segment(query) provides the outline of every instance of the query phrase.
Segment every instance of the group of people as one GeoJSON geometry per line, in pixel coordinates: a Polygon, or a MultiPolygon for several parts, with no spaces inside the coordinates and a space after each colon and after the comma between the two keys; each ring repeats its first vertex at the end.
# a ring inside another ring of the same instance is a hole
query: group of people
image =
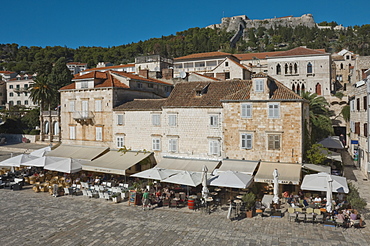
{"type": "Polygon", "coordinates": [[[342,222],[346,227],[358,225],[360,227],[364,226],[363,225],[363,221],[362,217],[358,212],[358,211],[354,209],[350,210],[349,209],[345,209],[343,210],[338,210],[340,211],[335,210],[333,211],[332,216],[338,221],[342,221],[342,222]]]}

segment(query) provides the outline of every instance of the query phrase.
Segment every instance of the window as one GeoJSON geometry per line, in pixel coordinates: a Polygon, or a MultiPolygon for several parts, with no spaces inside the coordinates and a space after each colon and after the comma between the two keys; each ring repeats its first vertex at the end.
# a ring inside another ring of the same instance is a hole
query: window
{"type": "Polygon", "coordinates": [[[160,114],[152,114],[152,125],[155,126],[160,126],[160,114]]]}
{"type": "Polygon", "coordinates": [[[264,90],[264,80],[256,79],[255,82],[255,91],[258,92],[263,92],[264,90]]]}
{"type": "Polygon", "coordinates": [[[160,151],[161,147],[160,149],[160,138],[153,138],[152,141],[152,150],[159,151],[160,151]]]}
{"type": "Polygon", "coordinates": [[[229,65],[229,63],[227,62],[225,62],[225,67],[228,67],[229,65]]]}
{"type": "Polygon", "coordinates": [[[14,104],[14,102],[13,101],[9,101],[9,106],[13,106],[14,104]]]}
{"type": "Polygon", "coordinates": [[[23,93],[25,94],[23,95],[28,96],[28,93],[26,92],[23,93]]]}
{"type": "Polygon", "coordinates": [[[27,89],[28,88],[28,84],[24,84],[24,89],[27,89]]]}
{"type": "Polygon", "coordinates": [[[21,105],[21,101],[19,99],[17,102],[17,105],[21,105]]]}
{"type": "Polygon", "coordinates": [[[355,134],[361,135],[360,134],[360,122],[356,122],[355,125],[355,134]]]}
{"type": "Polygon", "coordinates": [[[69,129],[69,135],[70,139],[76,139],[75,132],[75,126],[70,126],[69,129]]]}
{"type": "Polygon", "coordinates": [[[356,99],[357,111],[360,111],[360,99],[358,98],[356,99]]]}
{"type": "Polygon", "coordinates": [[[251,118],[252,116],[252,104],[243,104],[245,103],[241,104],[241,117],[244,118],[251,118]]]}
{"type": "Polygon", "coordinates": [[[281,65],[279,64],[277,64],[276,69],[276,74],[279,75],[281,74],[281,65]]]}
{"type": "Polygon", "coordinates": [[[298,67],[296,62],[294,65],[294,73],[297,74],[298,72],[298,67]]]}
{"type": "Polygon", "coordinates": [[[88,88],[88,82],[87,81],[83,81],[82,83],[81,81],[81,88],[83,89],[84,88],[88,88]]]}
{"type": "Polygon", "coordinates": [[[268,137],[268,150],[280,150],[280,135],[276,134],[269,134],[268,137]]]}
{"type": "Polygon", "coordinates": [[[178,139],[169,139],[169,152],[177,152],[178,144],[178,139]]]}
{"type": "Polygon", "coordinates": [[[15,96],[14,95],[13,92],[10,92],[9,95],[11,97],[15,96]]]}
{"type": "Polygon", "coordinates": [[[124,115],[122,114],[118,114],[117,117],[117,125],[123,125],[124,119],[124,115]]]}
{"type": "Polygon", "coordinates": [[[20,85],[18,83],[16,86],[16,89],[20,89],[20,85]]]}
{"type": "Polygon", "coordinates": [[[143,84],[141,83],[137,83],[137,88],[143,88],[143,84]]]}
{"type": "Polygon", "coordinates": [[[9,89],[13,89],[13,85],[9,85],[9,89]]]}
{"type": "Polygon", "coordinates": [[[20,95],[20,93],[17,93],[18,98],[20,95]]]}
{"type": "Polygon", "coordinates": [[[28,100],[25,100],[24,103],[24,105],[28,105],[28,100]]]}
{"type": "Polygon", "coordinates": [[[363,99],[363,104],[365,105],[363,105],[365,112],[367,109],[367,96],[364,96],[363,99]]]}
{"type": "Polygon", "coordinates": [[[123,148],[124,146],[124,137],[122,136],[117,136],[116,139],[118,149],[119,148],[123,148]]]}
{"type": "Polygon", "coordinates": [[[307,73],[310,74],[313,72],[312,67],[312,65],[310,61],[307,65],[307,73]]]}
{"type": "Polygon", "coordinates": [[[230,79],[230,72],[225,72],[225,79],[230,79]]]}
{"type": "Polygon", "coordinates": [[[75,110],[75,101],[69,101],[69,112],[74,112],[75,110]]]}
{"type": "Polygon", "coordinates": [[[340,68],[342,71],[343,67],[343,63],[340,64],[340,68]]]}
{"type": "Polygon", "coordinates": [[[363,127],[364,127],[364,137],[367,137],[368,135],[368,131],[367,127],[368,129],[367,124],[366,122],[363,127]]]}
{"type": "Polygon", "coordinates": [[[154,87],[153,84],[149,83],[148,85],[147,83],[148,88],[153,88],[154,87]]]}
{"type": "Polygon", "coordinates": [[[210,115],[210,126],[213,127],[218,127],[218,115],[210,115]]]}
{"type": "Polygon", "coordinates": [[[217,140],[210,140],[209,143],[209,154],[212,155],[220,155],[220,142],[217,140]]]}
{"type": "Polygon", "coordinates": [[[252,134],[248,134],[244,133],[242,134],[241,135],[241,148],[244,149],[252,149],[252,134]]]}
{"type": "Polygon", "coordinates": [[[95,100],[95,112],[101,112],[102,110],[102,100],[95,100]]]}
{"type": "Polygon", "coordinates": [[[102,141],[103,139],[103,135],[102,137],[103,131],[102,127],[96,127],[96,141],[102,141]]]}
{"type": "Polygon", "coordinates": [[[177,115],[175,114],[169,115],[169,119],[168,117],[169,121],[169,126],[177,126],[177,115]]]}
{"type": "Polygon", "coordinates": [[[270,118],[279,118],[279,104],[277,103],[271,103],[267,106],[269,107],[268,112],[269,119],[270,118]]]}

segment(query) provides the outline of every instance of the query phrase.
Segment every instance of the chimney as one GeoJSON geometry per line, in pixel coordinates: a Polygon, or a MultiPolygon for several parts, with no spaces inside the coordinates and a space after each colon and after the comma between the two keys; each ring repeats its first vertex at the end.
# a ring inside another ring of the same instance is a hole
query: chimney
{"type": "Polygon", "coordinates": [[[139,76],[141,76],[148,79],[149,77],[149,70],[147,69],[143,69],[145,70],[139,70],[139,76]]]}
{"type": "Polygon", "coordinates": [[[173,77],[173,69],[162,69],[162,78],[168,80],[172,79],[173,77]]]}

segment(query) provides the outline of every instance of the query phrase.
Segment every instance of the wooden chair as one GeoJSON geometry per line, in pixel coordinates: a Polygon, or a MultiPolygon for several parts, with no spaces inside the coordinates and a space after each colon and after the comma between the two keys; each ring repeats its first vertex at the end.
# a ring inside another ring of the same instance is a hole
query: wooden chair
{"type": "Polygon", "coordinates": [[[315,221],[318,222],[322,223],[324,222],[324,218],[322,213],[321,215],[321,210],[319,209],[314,209],[314,213],[316,214],[315,217],[315,221]]]}
{"type": "Polygon", "coordinates": [[[314,211],[313,208],[307,208],[306,211],[306,222],[314,222],[314,214],[313,216],[314,211]]]}

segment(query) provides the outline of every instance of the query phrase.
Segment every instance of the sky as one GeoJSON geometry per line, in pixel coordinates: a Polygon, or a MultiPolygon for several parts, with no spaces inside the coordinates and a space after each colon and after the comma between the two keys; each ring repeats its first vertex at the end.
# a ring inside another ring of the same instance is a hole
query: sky
{"type": "Polygon", "coordinates": [[[0,44],[15,43],[21,46],[64,46],[75,49],[81,46],[91,46],[112,47],[169,35],[195,27],[205,27],[209,25],[221,23],[221,18],[239,15],[245,15],[252,19],[262,19],[289,16],[297,17],[308,13],[312,14],[317,23],[324,21],[330,22],[334,21],[345,26],[370,24],[370,14],[367,1],[363,0],[350,1],[346,0],[329,1],[317,0],[306,1],[296,0],[281,1],[271,0],[258,1],[234,0],[213,1],[205,0],[172,1],[166,0],[153,1],[145,0],[113,0],[109,1],[95,0],[13,0],[2,2],[1,24],[0,44]]]}

